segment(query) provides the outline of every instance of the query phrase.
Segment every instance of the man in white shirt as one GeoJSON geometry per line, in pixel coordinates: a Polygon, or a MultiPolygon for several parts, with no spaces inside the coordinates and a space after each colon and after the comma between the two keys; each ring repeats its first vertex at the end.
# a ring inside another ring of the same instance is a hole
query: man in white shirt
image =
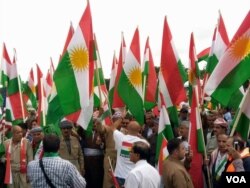
{"type": "Polygon", "coordinates": [[[114,174],[117,179],[120,186],[123,186],[126,178],[127,178],[129,172],[135,167],[134,163],[130,161],[130,153],[133,143],[140,141],[147,143],[149,145],[147,141],[146,140],[139,137],[139,133],[141,129],[140,125],[135,121],[131,121],[127,126],[127,133],[126,135],[121,132],[117,130],[114,130],[113,135],[115,143],[115,146],[117,150],[117,159],[116,166],[114,174]]]}
{"type": "Polygon", "coordinates": [[[129,172],[128,176],[125,181],[125,188],[131,188],[129,187],[137,188],[141,188],[145,187],[150,188],[159,188],[160,186],[160,176],[157,170],[153,167],[147,162],[147,159],[149,159],[150,152],[150,146],[144,142],[140,141],[134,143],[132,149],[130,153],[130,162],[131,160],[135,164],[135,168],[134,168],[129,172]]]}

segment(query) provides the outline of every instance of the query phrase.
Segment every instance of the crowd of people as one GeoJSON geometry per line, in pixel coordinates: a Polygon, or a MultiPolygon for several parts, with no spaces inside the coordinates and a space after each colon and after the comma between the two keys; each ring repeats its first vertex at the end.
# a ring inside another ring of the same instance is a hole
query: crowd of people
{"type": "MultiPolygon", "coordinates": [[[[175,188],[190,188],[194,187],[192,179],[189,173],[193,155],[192,149],[190,149],[189,140],[190,123],[189,116],[189,108],[184,105],[179,112],[179,126],[172,127],[175,137],[168,141],[167,148],[169,155],[165,160],[163,166],[163,172],[160,177],[157,167],[156,151],[159,121],[159,118],[151,111],[145,112],[145,123],[142,127],[138,123],[129,113],[123,113],[116,111],[112,116],[112,124],[108,126],[101,121],[102,110],[97,111],[93,117],[93,127],[91,132],[85,130],[81,127],[69,121],[65,120],[61,121],[58,126],[62,135],[51,133],[44,134],[43,127],[37,124],[35,116],[29,118],[26,122],[19,125],[13,126],[11,130],[12,136],[4,141],[5,154],[1,156],[0,169],[1,182],[0,187],[26,188],[27,187],[70,187],[105,188],[120,187],[133,188],[137,187],[156,188],[160,187],[175,188]]],[[[218,188],[222,187],[221,178],[224,172],[233,172],[250,171],[250,156],[249,149],[246,142],[239,135],[229,136],[231,122],[233,115],[228,108],[223,111],[205,111],[201,112],[203,130],[207,153],[208,157],[204,158],[201,167],[203,169],[204,187],[209,187],[218,188]]]]}

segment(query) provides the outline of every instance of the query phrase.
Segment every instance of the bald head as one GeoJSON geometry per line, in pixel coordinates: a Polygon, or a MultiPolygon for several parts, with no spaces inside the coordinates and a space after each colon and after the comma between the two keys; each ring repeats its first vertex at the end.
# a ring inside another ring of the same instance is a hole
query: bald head
{"type": "Polygon", "coordinates": [[[132,121],[128,124],[127,128],[128,132],[128,134],[133,135],[138,135],[140,133],[141,127],[137,121],[132,121]]]}
{"type": "Polygon", "coordinates": [[[17,126],[12,126],[12,133],[16,132],[17,131],[22,130],[22,128],[20,126],[16,125],[17,126]]]}
{"type": "Polygon", "coordinates": [[[12,127],[12,131],[13,137],[12,138],[13,142],[20,142],[22,138],[22,134],[23,136],[22,132],[22,128],[19,126],[14,126],[12,127]]]}

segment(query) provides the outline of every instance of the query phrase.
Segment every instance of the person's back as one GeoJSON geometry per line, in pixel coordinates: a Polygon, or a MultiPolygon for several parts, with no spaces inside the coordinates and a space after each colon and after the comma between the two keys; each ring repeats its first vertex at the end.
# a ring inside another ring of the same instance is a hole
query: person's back
{"type": "MultiPolygon", "coordinates": [[[[135,168],[130,171],[131,174],[135,174],[137,177],[141,177],[142,179],[137,178],[142,181],[140,181],[140,187],[145,188],[143,187],[152,188],[160,187],[160,177],[158,171],[151,165],[145,161],[141,160],[142,161],[137,162],[135,166],[135,168]]],[[[135,187],[135,186],[136,185],[132,186],[135,187]]]]}
{"type": "MultiPolygon", "coordinates": [[[[80,181],[82,182],[86,182],[77,171],[78,172],[76,168],[68,161],[63,159],[58,156],[54,156],[56,157],[44,157],[43,159],[44,169],[46,173],[51,180],[51,181],[57,188],[64,187],[76,187],[83,186],[74,180],[78,180],[83,179],[84,181],[80,181]]],[[[28,176],[32,187],[41,187],[45,188],[46,187],[50,187],[47,183],[43,173],[39,165],[39,164],[38,160],[34,160],[29,163],[28,168],[28,176]]]]}
{"type": "MultiPolygon", "coordinates": [[[[60,144],[60,140],[57,136],[53,135],[46,135],[43,141],[44,153],[44,157],[42,158],[42,162],[44,167],[44,171],[47,175],[52,184],[57,188],[64,187],[62,188],[69,187],[85,187],[86,185],[85,179],[82,177],[74,165],[68,161],[64,160],[65,159],[60,158],[57,152],[59,148],[60,144]]],[[[39,160],[33,160],[35,161],[31,161],[28,165],[28,178],[30,182],[32,187],[40,188],[50,187],[46,179],[41,167],[40,168],[39,160]]]]}
{"type": "Polygon", "coordinates": [[[125,181],[125,188],[131,188],[129,187],[138,188],[145,188],[143,187],[152,188],[159,188],[161,183],[160,176],[157,170],[147,162],[147,159],[149,159],[150,150],[150,146],[147,143],[139,141],[133,144],[130,155],[130,161],[134,163],[135,163],[135,168],[132,169],[128,174],[128,176],[125,181]]]}
{"type": "Polygon", "coordinates": [[[130,151],[132,147],[133,143],[134,143],[138,141],[144,141],[142,142],[148,143],[146,140],[142,139],[137,136],[139,134],[140,126],[136,121],[131,121],[128,126],[128,133],[129,134],[125,135],[116,129],[113,134],[116,148],[117,150],[117,160],[116,167],[114,173],[115,177],[117,178],[120,185],[123,185],[127,177],[129,172],[135,167],[135,164],[129,160],[130,156],[130,151]]]}

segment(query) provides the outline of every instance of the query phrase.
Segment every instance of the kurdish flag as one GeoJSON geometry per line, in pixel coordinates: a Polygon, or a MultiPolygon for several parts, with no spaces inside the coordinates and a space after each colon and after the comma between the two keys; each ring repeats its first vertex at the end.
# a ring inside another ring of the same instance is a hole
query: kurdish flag
{"type": "Polygon", "coordinates": [[[156,151],[156,161],[157,161],[161,162],[162,158],[160,158],[160,156],[162,144],[164,141],[164,139],[169,140],[170,140],[174,137],[172,129],[169,118],[165,105],[162,105],[160,113],[159,125],[158,130],[157,144],[156,151]]]}
{"type": "Polygon", "coordinates": [[[26,104],[27,104],[29,100],[31,104],[31,106],[35,109],[37,109],[36,91],[36,89],[34,81],[34,77],[33,68],[31,68],[27,82],[22,85],[23,89],[24,99],[26,104]]]}
{"type": "Polygon", "coordinates": [[[91,119],[89,116],[92,113],[88,112],[93,104],[93,100],[91,99],[93,96],[93,74],[94,70],[93,55],[93,39],[92,24],[92,20],[89,1],[85,10],[79,23],[79,25],[73,35],[67,48],[67,50],[61,60],[54,74],[54,80],[61,107],[65,116],[70,117],[73,122],[77,122],[86,129],[88,125],[87,121],[91,119]]]}
{"type": "Polygon", "coordinates": [[[72,23],[73,22],[71,22],[67,37],[66,39],[62,53],[62,58],[67,50],[69,44],[74,34],[74,29],[72,23]]]}
{"type": "Polygon", "coordinates": [[[162,177],[163,170],[163,166],[164,160],[166,160],[169,155],[167,148],[168,141],[167,140],[165,137],[163,137],[160,150],[159,152],[158,165],[157,164],[159,173],[162,177]]]}
{"type": "Polygon", "coordinates": [[[126,46],[124,37],[122,32],[121,47],[120,45],[119,59],[117,67],[117,71],[115,79],[115,83],[114,90],[113,99],[112,108],[115,109],[123,108],[125,105],[123,101],[119,95],[118,92],[118,85],[123,68],[123,66],[125,62],[126,52],[126,46]]]}
{"type": "Polygon", "coordinates": [[[178,113],[175,105],[173,105],[173,103],[171,99],[169,91],[163,76],[161,70],[160,70],[158,78],[159,82],[159,88],[160,92],[158,92],[158,107],[161,112],[162,106],[164,103],[166,107],[168,112],[171,124],[175,127],[178,127],[179,123],[178,117],[178,113]]]}
{"type": "MultiPolygon", "coordinates": [[[[3,50],[3,55],[1,67],[1,82],[3,86],[7,88],[7,93],[6,98],[7,96],[6,107],[6,113],[11,115],[9,120],[11,121],[18,120],[24,120],[25,117],[27,113],[26,108],[23,107],[23,102],[21,93],[20,88],[21,90],[17,71],[16,58],[16,54],[14,55],[14,59],[11,63],[6,47],[4,43],[3,50]]],[[[6,119],[7,117],[7,115],[6,114],[6,119]]]]}
{"type": "MultiPolygon", "coordinates": [[[[48,107],[46,119],[46,123],[49,124],[53,124],[57,125],[60,120],[64,117],[64,114],[60,104],[59,97],[58,98],[56,87],[54,81],[52,82],[52,86],[50,94],[48,97],[48,107]]],[[[74,33],[74,29],[71,22],[70,26],[66,40],[64,46],[63,50],[62,55],[60,58],[61,61],[61,57],[64,56],[65,53],[74,33]]],[[[53,72],[54,74],[54,71],[53,72]]]]}
{"type": "Polygon", "coordinates": [[[38,99],[38,107],[37,111],[38,117],[38,123],[41,127],[42,126],[46,125],[46,119],[45,119],[47,111],[47,100],[45,90],[44,83],[43,74],[37,63],[37,83],[38,81],[37,87],[38,95],[37,93],[38,99]]]}
{"type": "Polygon", "coordinates": [[[161,63],[160,67],[164,81],[169,92],[169,95],[171,99],[173,105],[179,105],[181,101],[186,101],[187,98],[186,93],[184,86],[184,82],[187,81],[185,71],[181,68],[183,68],[183,66],[177,52],[173,41],[171,32],[167,22],[166,16],[164,22],[163,35],[162,44],[161,59],[161,63]]]}
{"type": "Polygon", "coordinates": [[[216,29],[215,30],[212,43],[211,48],[209,55],[208,62],[206,70],[209,74],[211,74],[218,63],[220,59],[224,53],[226,49],[229,44],[229,40],[226,29],[221,13],[219,13],[218,25],[216,29]]]}
{"type": "MultiPolygon", "coordinates": [[[[238,132],[242,138],[243,138],[246,142],[249,136],[250,130],[250,97],[250,91],[248,87],[246,94],[245,94],[246,96],[242,99],[242,103],[240,105],[240,109],[238,113],[239,113],[239,120],[237,124],[236,130],[237,134],[238,132]]],[[[237,116],[238,118],[238,114],[235,117],[236,120],[236,118],[237,116]]]]}
{"type": "Polygon", "coordinates": [[[152,55],[151,50],[149,43],[149,38],[147,38],[144,54],[143,69],[143,86],[144,102],[144,106],[145,110],[151,110],[155,105],[156,107],[157,91],[157,78],[155,70],[154,63],[152,55]]]}
{"type": "Polygon", "coordinates": [[[207,61],[207,60],[209,56],[210,51],[210,47],[206,48],[203,50],[198,54],[197,53],[198,62],[203,61],[207,61]]]}
{"type": "Polygon", "coordinates": [[[133,39],[131,43],[130,49],[126,57],[125,63],[122,71],[118,85],[118,92],[120,96],[126,105],[127,105],[128,109],[135,118],[140,125],[143,125],[144,121],[143,101],[142,98],[142,77],[140,61],[140,50],[139,35],[139,31],[137,27],[133,39]]]}
{"type": "Polygon", "coordinates": [[[115,82],[116,77],[117,73],[118,61],[116,57],[115,53],[114,53],[112,65],[111,75],[110,76],[109,91],[108,97],[109,97],[110,106],[112,107],[113,105],[114,96],[115,82]]]}
{"type": "Polygon", "coordinates": [[[193,96],[192,98],[193,91],[192,91],[194,86],[197,86],[198,90],[198,94],[199,100],[200,101],[201,90],[200,77],[200,72],[198,64],[198,60],[197,58],[195,46],[194,37],[193,33],[191,33],[190,41],[189,52],[189,71],[189,102],[191,106],[193,96]]]}
{"type": "Polygon", "coordinates": [[[102,119],[104,119],[106,125],[110,125],[111,124],[111,120],[110,115],[111,117],[111,111],[109,106],[108,95],[108,90],[107,90],[103,72],[101,61],[98,48],[96,37],[94,36],[95,43],[94,54],[95,65],[94,84],[94,107],[101,107],[105,110],[104,111],[102,115],[102,119]]]}
{"type": "Polygon", "coordinates": [[[248,71],[250,68],[250,57],[249,59],[250,53],[250,11],[249,11],[232,40],[218,64],[215,68],[210,77],[205,87],[205,92],[223,105],[227,105],[229,102],[233,93],[240,88],[243,83],[250,78],[250,71],[248,71]]]}
{"type": "Polygon", "coordinates": [[[95,39],[94,58],[95,62],[94,77],[94,107],[98,107],[102,106],[105,101],[107,98],[107,90],[104,77],[102,66],[99,54],[96,38],[95,39]]]}
{"type": "Polygon", "coordinates": [[[198,90],[197,86],[196,85],[193,89],[191,110],[190,119],[191,124],[189,138],[189,142],[191,149],[193,152],[193,158],[191,164],[191,168],[189,171],[193,181],[194,187],[197,188],[203,187],[203,182],[202,167],[201,169],[202,163],[202,154],[200,153],[204,153],[205,149],[205,145],[203,133],[201,120],[199,107],[198,90]]]}
{"type": "Polygon", "coordinates": [[[124,157],[125,157],[129,158],[130,156],[130,152],[132,148],[133,144],[128,142],[124,142],[123,140],[122,145],[122,147],[120,155],[124,157]]]}
{"type": "Polygon", "coordinates": [[[7,87],[8,83],[9,83],[9,79],[10,79],[8,75],[11,75],[11,72],[10,72],[12,65],[11,61],[8,54],[8,51],[7,51],[5,43],[3,45],[3,54],[1,62],[1,85],[2,83],[3,87],[7,87]]]}

